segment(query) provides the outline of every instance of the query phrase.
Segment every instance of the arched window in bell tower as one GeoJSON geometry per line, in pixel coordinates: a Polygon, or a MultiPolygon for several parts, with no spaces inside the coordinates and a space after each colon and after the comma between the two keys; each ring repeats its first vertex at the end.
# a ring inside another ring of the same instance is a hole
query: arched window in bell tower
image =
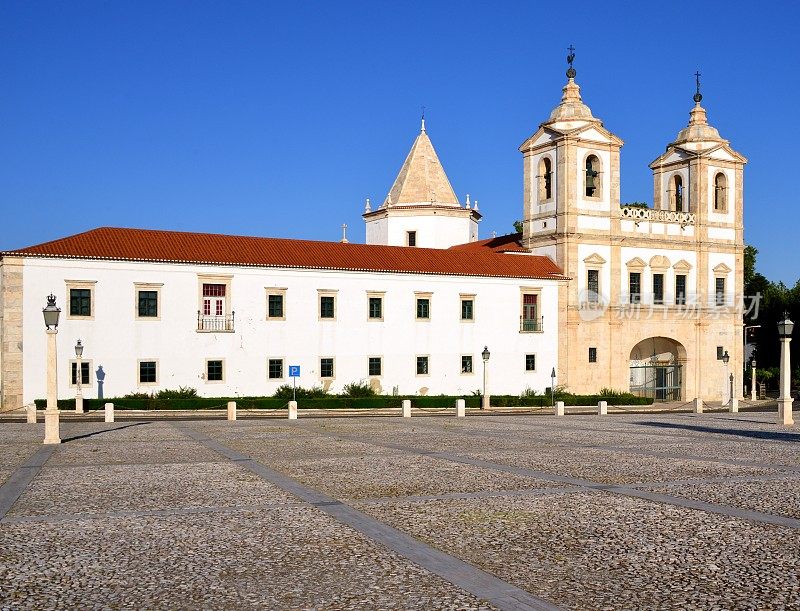
{"type": "Polygon", "coordinates": [[[542,157],[539,163],[539,202],[544,202],[550,200],[552,197],[552,164],[549,157],[542,157]]]}
{"type": "Polygon", "coordinates": [[[671,206],[671,210],[680,212],[683,211],[683,199],[684,195],[683,190],[682,178],[680,174],[675,174],[672,179],[672,183],[670,191],[671,206]]]}
{"type": "Polygon", "coordinates": [[[586,157],[585,170],[585,193],[586,197],[600,197],[601,192],[600,173],[600,159],[595,155],[590,155],[586,157]]]}
{"type": "Polygon", "coordinates": [[[727,179],[724,173],[720,172],[715,175],[714,182],[714,211],[723,213],[727,211],[727,179]]]}

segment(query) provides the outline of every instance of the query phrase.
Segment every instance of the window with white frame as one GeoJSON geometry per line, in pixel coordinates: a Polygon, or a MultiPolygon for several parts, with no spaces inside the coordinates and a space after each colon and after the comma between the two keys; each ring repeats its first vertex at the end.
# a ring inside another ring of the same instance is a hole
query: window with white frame
{"type": "Polygon", "coordinates": [[[158,368],[156,360],[138,360],[138,381],[139,385],[158,384],[158,368]]]}
{"type": "Polygon", "coordinates": [[[368,357],[368,376],[382,376],[382,357],[375,356],[373,357],[368,357]]]}
{"type": "Polygon", "coordinates": [[[279,358],[269,358],[268,361],[268,379],[273,380],[283,379],[284,375],[283,370],[283,359],[279,358]]]}
{"type": "Polygon", "coordinates": [[[320,359],[320,378],[334,378],[334,357],[324,357],[320,359]]]}

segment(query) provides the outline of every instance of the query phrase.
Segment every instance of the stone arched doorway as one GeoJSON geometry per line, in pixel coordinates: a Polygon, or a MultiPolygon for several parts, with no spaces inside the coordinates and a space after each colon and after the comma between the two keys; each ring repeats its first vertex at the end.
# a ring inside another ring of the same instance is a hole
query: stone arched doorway
{"type": "Polygon", "coordinates": [[[680,342],[666,337],[652,337],[641,341],[634,346],[630,353],[630,391],[639,396],[651,397],[656,401],[674,401],[683,400],[684,390],[683,368],[686,362],[686,350],[680,342]]]}

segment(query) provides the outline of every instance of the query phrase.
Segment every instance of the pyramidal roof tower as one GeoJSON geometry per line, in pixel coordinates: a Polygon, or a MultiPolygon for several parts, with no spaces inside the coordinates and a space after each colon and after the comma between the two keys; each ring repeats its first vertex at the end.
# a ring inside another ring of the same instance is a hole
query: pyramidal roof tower
{"type": "Polygon", "coordinates": [[[425,120],[423,116],[420,130],[388,194],[380,207],[373,211],[368,199],[363,216],[366,224],[366,242],[372,244],[443,248],[478,240],[477,224],[481,217],[476,201],[473,206],[467,194],[464,207],[460,203],[445,172],[425,127],[425,120]]]}
{"type": "Polygon", "coordinates": [[[425,130],[425,121],[423,117],[421,129],[410,150],[384,203],[385,206],[412,205],[429,205],[460,206],[458,200],[430,139],[425,130]]]}

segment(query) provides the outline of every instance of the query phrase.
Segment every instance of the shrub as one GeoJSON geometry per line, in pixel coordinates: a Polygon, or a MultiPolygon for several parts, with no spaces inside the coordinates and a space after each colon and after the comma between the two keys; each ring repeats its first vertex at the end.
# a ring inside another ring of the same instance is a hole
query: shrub
{"type": "Polygon", "coordinates": [[[294,395],[299,399],[323,398],[328,396],[328,392],[321,386],[313,386],[308,389],[301,387],[294,388],[291,384],[284,384],[279,386],[273,394],[273,397],[285,400],[292,400],[294,395]]]}
{"type": "Polygon", "coordinates": [[[375,391],[364,379],[359,381],[349,383],[344,386],[340,396],[353,398],[362,397],[371,397],[376,395],[375,391]]]}
{"type": "Polygon", "coordinates": [[[531,387],[527,387],[520,393],[520,398],[525,398],[538,396],[539,395],[539,391],[529,388],[531,387]]]}
{"type": "Polygon", "coordinates": [[[197,390],[193,388],[181,386],[176,390],[166,389],[158,391],[153,397],[158,400],[173,399],[186,399],[197,398],[198,396],[197,390]]]}
{"type": "Polygon", "coordinates": [[[142,392],[134,392],[126,394],[121,398],[126,399],[141,399],[146,400],[152,398],[152,395],[150,393],[142,392]]]}

